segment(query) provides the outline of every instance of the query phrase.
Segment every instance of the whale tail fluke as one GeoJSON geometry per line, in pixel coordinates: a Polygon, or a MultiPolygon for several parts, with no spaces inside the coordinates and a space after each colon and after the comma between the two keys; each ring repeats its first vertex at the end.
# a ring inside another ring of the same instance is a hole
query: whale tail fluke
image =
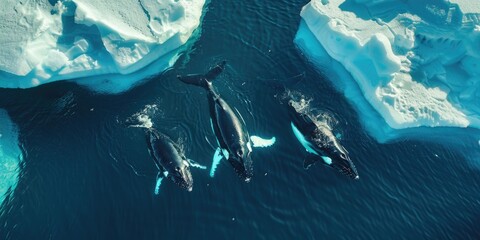
{"type": "Polygon", "coordinates": [[[211,82],[213,80],[225,69],[226,62],[225,60],[219,63],[208,71],[206,75],[205,73],[205,78],[209,81],[211,82]]]}
{"type": "Polygon", "coordinates": [[[179,75],[176,77],[181,81],[187,84],[189,84],[206,88],[208,84],[208,81],[203,74],[190,74],[192,75],[187,75],[183,76],[179,75]]]}
{"type": "Polygon", "coordinates": [[[209,84],[224,70],[226,63],[226,61],[222,61],[214,67],[209,70],[206,74],[191,74],[183,76],[177,74],[177,78],[181,81],[188,84],[199,86],[204,88],[208,88],[209,84]]]}

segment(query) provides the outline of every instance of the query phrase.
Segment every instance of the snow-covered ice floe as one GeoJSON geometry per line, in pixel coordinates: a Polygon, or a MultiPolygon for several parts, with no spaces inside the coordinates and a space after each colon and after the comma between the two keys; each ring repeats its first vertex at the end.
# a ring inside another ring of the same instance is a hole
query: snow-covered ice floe
{"type": "Polygon", "coordinates": [[[356,107],[367,130],[380,142],[390,141],[404,135],[417,134],[419,128],[428,132],[440,128],[447,132],[461,128],[480,128],[480,0],[421,0],[415,1],[387,0],[313,0],[301,10],[302,21],[295,39],[296,44],[312,63],[327,74],[334,83],[356,107]]]}
{"type": "Polygon", "coordinates": [[[25,1],[5,0],[0,9],[0,72],[0,88],[27,88],[54,81],[69,79],[90,87],[96,91],[116,93],[126,90],[143,78],[163,71],[174,64],[180,52],[180,47],[185,45],[200,23],[205,0],[140,0],[136,1],[126,0],[111,1],[99,0],[47,0],[25,1]]]}
{"type": "Polygon", "coordinates": [[[0,108],[0,204],[1,206],[6,196],[12,194],[17,184],[19,175],[19,166],[23,156],[18,144],[18,134],[16,126],[12,123],[6,111],[0,108]]]}

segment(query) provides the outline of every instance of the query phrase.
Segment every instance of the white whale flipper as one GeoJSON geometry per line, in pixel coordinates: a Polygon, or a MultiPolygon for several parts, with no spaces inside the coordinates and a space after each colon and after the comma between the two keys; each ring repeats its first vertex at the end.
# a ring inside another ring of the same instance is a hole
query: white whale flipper
{"type": "Polygon", "coordinates": [[[157,175],[156,179],[156,183],[155,187],[154,194],[157,195],[159,194],[160,186],[162,182],[163,178],[160,174],[160,171],[157,175]]]}
{"type": "Polygon", "coordinates": [[[222,149],[219,147],[218,147],[215,152],[213,158],[212,165],[210,171],[210,177],[214,177],[214,174],[217,167],[223,157],[222,153],[222,149]]]}
{"type": "Polygon", "coordinates": [[[250,139],[253,144],[253,147],[257,147],[255,148],[262,147],[269,147],[273,145],[276,141],[276,137],[273,137],[269,139],[264,139],[257,136],[251,136],[250,139]]]}
{"type": "Polygon", "coordinates": [[[191,167],[193,167],[201,169],[207,169],[207,167],[198,163],[195,161],[191,159],[187,159],[188,162],[191,167]]]}
{"type": "Polygon", "coordinates": [[[307,152],[315,155],[319,156],[320,154],[316,152],[313,148],[311,143],[308,141],[307,141],[305,137],[291,121],[291,127],[294,134],[297,139],[305,149],[307,152]]]}
{"type": "Polygon", "coordinates": [[[326,156],[321,156],[321,157],[325,164],[330,165],[332,164],[332,159],[330,157],[326,156]]]}

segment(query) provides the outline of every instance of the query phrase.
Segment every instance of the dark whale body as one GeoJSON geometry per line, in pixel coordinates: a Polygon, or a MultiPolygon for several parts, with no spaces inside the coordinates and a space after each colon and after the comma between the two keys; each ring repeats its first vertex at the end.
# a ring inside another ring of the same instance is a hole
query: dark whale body
{"type": "Polygon", "coordinates": [[[355,166],[351,160],[348,151],[342,146],[337,138],[328,124],[316,121],[312,115],[298,108],[293,100],[289,98],[288,103],[289,112],[292,120],[291,127],[294,134],[297,139],[306,150],[308,154],[304,162],[304,167],[309,168],[313,163],[320,162],[328,166],[338,170],[341,173],[353,179],[360,179],[355,166]]]}
{"type": "MultiPolygon", "coordinates": [[[[204,88],[207,92],[207,97],[209,105],[209,113],[213,130],[221,150],[216,153],[222,155],[232,166],[239,177],[248,183],[253,175],[253,163],[250,155],[252,151],[252,145],[250,141],[250,137],[243,123],[237,115],[227,103],[216,91],[212,85],[212,80],[216,78],[225,68],[226,62],[223,61],[211,69],[205,74],[198,74],[182,76],[177,76],[182,82],[204,88]]],[[[211,167],[216,169],[216,166],[211,167]]]]}
{"type": "MultiPolygon", "coordinates": [[[[182,188],[192,192],[193,186],[193,181],[190,169],[190,164],[188,160],[182,152],[179,146],[166,135],[153,128],[146,129],[146,138],[149,152],[160,172],[159,176],[163,175],[165,177],[169,179],[182,188]]],[[[159,177],[161,181],[162,177],[159,177]]]]}

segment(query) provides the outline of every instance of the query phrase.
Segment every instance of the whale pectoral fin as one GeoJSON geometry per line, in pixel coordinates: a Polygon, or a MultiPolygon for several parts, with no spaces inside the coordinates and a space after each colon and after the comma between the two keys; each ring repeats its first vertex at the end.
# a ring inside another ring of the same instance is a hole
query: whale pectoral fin
{"type": "Polygon", "coordinates": [[[191,167],[193,167],[201,169],[207,169],[207,167],[198,163],[195,161],[191,159],[187,159],[187,160],[191,167]]]}
{"type": "Polygon", "coordinates": [[[162,182],[163,178],[161,175],[160,171],[157,175],[156,179],[156,183],[154,191],[154,194],[157,195],[159,194],[160,186],[162,182]]]}
{"type": "Polygon", "coordinates": [[[308,154],[304,161],[303,165],[305,169],[307,169],[318,161],[318,157],[314,155],[310,154],[308,154]]]}
{"type": "Polygon", "coordinates": [[[251,136],[250,139],[253,144],[252,148],[253,147],[257,147],[255,148],[262,147],[269,147],[273,145],[276,141],[276,137],[273,137],[269,139],[264,139],[257,136],[251,136]]]}
{"type": "Polygon", "coordinates": [[[210,177],[214,177],[215,172],[218,165],[223,157],[224,157],[222,153],[222,149],[219,147],[218,147],[215,152],[213,157],[212,164],[210,171],[210,177]]]}
{"type": "Polygon", "coordinates": [[[326,156],[321,156],[321,157],[325,164],[330,165],[332,164],[332,159],[330,157],[326,156]]]}

